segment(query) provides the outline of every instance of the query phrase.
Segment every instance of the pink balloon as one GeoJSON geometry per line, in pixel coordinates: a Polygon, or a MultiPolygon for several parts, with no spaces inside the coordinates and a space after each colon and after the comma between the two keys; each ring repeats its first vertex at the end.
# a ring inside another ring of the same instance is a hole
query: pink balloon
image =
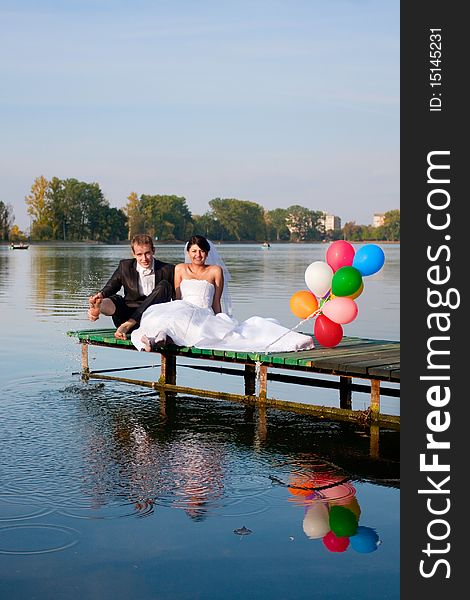
{"type": "Polygon", "coordinates": [[[334,271],[335,271],[344,266],[352,266],[355,254],[354,247],[349,242],[342,240],[333,241],[326,253],[326,261],[334,271]]]}
{"type": "Polygon", "coordinates": [[[344,324],[352,322],[356,317],[358,313],[358,308],[354,300],[349,297],[336,297],[324,303],[322,310],[323,314],[335,323],[344,324]]]}

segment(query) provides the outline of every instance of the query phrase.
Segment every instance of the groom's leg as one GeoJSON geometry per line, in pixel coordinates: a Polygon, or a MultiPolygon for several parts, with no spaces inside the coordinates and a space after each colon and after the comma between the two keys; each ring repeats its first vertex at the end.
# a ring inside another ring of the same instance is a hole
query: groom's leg
{"type": "Polygon", "coordinates": [[[111,300],[115,308],[114,312],[110,312],[114,325],[117,327],[128,320],[136,309],[128,306],[125,302],[123,297],[117,294],[105,300],[111,300]]]}
{"type": "Polygon", "coordinates": [[[153,290],[143,301],[138,308],[135,309],[132,315],[132,318],[139,322],[144,312],[149,306],[166,302],[169,302],[172,298],[173,291],[172,286],[168,281],[162,280],[157,284],[153,290]]]}

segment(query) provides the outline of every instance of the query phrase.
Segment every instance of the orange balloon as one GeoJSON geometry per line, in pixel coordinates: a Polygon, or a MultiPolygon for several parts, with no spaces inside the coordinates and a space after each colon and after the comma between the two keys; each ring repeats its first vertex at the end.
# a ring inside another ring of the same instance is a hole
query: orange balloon
{"type": "Polygon", "coordinates": [[[318,301],[316,297],[312,292],[304,290],[293,293],[290,299],[290,308],[292,313],[297,317],[301,319],[305,319],[313,313],[318,309],[318,301]]]}
{"type": "Polygon", "coordinates": [[[299,475],[297,476],[291,476],[288,489],[290,493],[296,496],[307,496],[311,495],[314,491],[315,483],[311,478],[306,475],[299,475]]]}

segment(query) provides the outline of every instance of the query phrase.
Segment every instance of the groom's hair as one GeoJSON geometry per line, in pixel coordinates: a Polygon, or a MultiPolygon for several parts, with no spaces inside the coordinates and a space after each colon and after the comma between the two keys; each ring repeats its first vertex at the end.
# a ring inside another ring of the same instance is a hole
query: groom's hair
{"type": "Polygon", "coordinates": [[[155,249],[153,241],[153,240],[151,236],[146,234],[137,234],[135,235],[134,235],[131,241],[131,247],[133,251],[135,246],[136,245],[149,245],[154,253],[155,249]]]}
{"type": "Polygon", "coordinates": [[[207,253],[210,251],[210,245],[208,241],[205,237],[198,235],[193,235],[188,241],[186,245],[186,251],[189,251],[190,247],[194,245],[196,245],[202,250],[207,253]]]}

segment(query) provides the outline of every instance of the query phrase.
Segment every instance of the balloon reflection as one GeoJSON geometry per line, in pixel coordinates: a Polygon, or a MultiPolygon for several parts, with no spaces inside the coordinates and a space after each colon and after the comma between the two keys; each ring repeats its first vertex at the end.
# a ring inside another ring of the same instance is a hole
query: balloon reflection
{"type": "Polygon", "coordinates": [[[381,543],[379,536],[375,529],[359,524],[361,516],[361,509],[357,499],[355,487],[340,474],[336,475],[330,470],[326,472],[319,471],[315,472],[296,473],[291,476],[288,488],[290,495],[289,499],[302,505],[305,511],[302,523],[302,527],[305,534],[309,539],[316,540],[321,539],[324,546],[331,552],[345,552],[349,547],[359,553],[370,553],[375,551],[381,543]]]}

